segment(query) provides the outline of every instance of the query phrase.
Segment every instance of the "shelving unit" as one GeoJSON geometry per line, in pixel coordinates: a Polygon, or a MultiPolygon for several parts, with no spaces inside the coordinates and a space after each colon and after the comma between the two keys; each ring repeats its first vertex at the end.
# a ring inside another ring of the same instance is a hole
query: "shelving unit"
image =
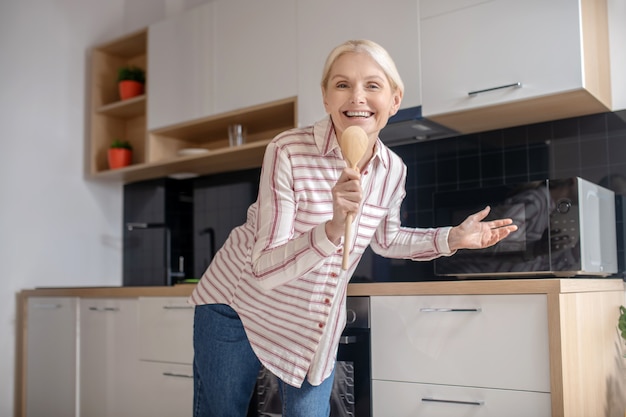
{"type": "Polygon", "coordinates": [[[107,151],[111,142],[115,139],[128,140],[133,147],[133,164],[140,164],[145,162],[146,122],[146,111],[147,93],[141,96],[122,101],[120,101],[117,84],[117,72],[120,67],[126,65],[135,65],[147,71],[146,65],[147,43],[147,28],[117,40],[97,47],[93,49],[91,59],[91,100],[90,149],[90,175],[97,175],[108,170],[107,151]]]}
{"type": "Polygon", "coordinates": [[[148,105],[148,92],[142,96],[120,101],[117,90],[117,69],[123,65],[136,65],[146,70],[148,29],[146,29],[94,48],[92,53],[90,151],[89,171],[92,178],[97,179],[119,181],[126,183],[169,176],[205,175],[215,173],[236,171],[260,166],[267,143],[277,134],[297,125],[296,115],[297,99],[292,97],[211,116],[147,132],[146,109],[148,105]],[[127,167],[112,170],[108,168],[107,151],[112,140],[116,138],[129,141],[133,147],[133,164],[127,167]],[[243,124],[247,128],[246,144],[234,148],[228,146],[228,125],[235,123],[243,124]],[[208,153],[181,156],[180,151],[189,148],[207,149],[208,153]]]}

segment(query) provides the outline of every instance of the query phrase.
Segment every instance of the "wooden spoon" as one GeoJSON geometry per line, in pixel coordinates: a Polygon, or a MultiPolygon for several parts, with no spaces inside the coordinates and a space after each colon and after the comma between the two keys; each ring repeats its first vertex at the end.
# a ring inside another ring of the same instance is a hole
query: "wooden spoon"
{"type": "MultiPolygon", "coordinates": [[[[366,152],[369,140],[367,135],[361,127],[357,126],[349,126],[343,133],[341,137],[340,145],[343,156],[350,168],[358,169],[358,163],[366,152]]],[[[352,230],[352,225],[354,213],[348,213],[346,218],[344,240],[342,269],[347,271],[348,267],[352,230]]]]}

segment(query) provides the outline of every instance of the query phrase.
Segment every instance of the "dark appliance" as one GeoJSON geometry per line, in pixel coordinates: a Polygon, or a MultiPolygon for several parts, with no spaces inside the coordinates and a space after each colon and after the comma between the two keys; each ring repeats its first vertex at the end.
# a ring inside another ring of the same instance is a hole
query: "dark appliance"
{"type": "Polygon", "coordinates": [[[165,286],[174,284],[193,275],[193,240],[191,235],[193,228],[193,208],[192,183],[188,180],[162,179],[136,182],[124,185],[123,232],[123,286],[165,286]]]}
{"type": "MultiPolygon", "coordinates": [[[[347,298],[346,306],[347,324],[341,337],[337,357],[335,376],[331,398],[331,417],[371,417],[371,412],[370,322],[369,313],[369,297],[359,297],[353,296],[347,298]]],[[[255,411],[250,412],[247,416],[272,417],[281,416],[281,404],[276,377],[263,368],[258,377],[257,384],[250,409],[255,411]]]]}
{"type": "Polygon", "coordinates": [[[390,117],[387,124],[381,131],[379,135],[380,139],[388,146],[397,146],[407,144],[416,143],[428,140],[441,139],[453,136],[458,136],[458,132],[427,119],[422,116],[422,106],[400,109],[394,116],[390,117]]]}
{"type": "Polygon", "coordinates": [[[497,186],[435,193],[433,199],[436,225],[457,225],[469,215],[487,206],[491,206],[490,219],[511,217],[519,229],[494,246],[481,250],[461,250],[452,256],[435,259],[434,265],[435,275],[466,277],[546,276],[559,277],[590,276],[606,276],[617,273],[616,225],[614,192],[578,177],[565,179],[536,181],[521,184],[497,186]]]}

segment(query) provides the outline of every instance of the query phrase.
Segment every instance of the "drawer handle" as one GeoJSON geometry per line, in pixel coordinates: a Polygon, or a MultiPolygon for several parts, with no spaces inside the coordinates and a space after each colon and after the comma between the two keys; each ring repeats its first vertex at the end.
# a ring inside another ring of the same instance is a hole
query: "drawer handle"
{"type": "Polygon", "coordinates": [[[515,88],[521,88],[522,86],[521,82],[518,82],[514,83],[501,86],[478,90],[468,92],[468,96],[475,96],[482,93],[508,88],[514,87],[515,88]]]}
{"type": "Polygon", "coordinates": [[[433,312],[437,313],[442,312],[480,312],[483,310],[480,308],[420,308],[420,312],[433,312]]]}
{"type": "Polygon", "coordinates": [[[163,376],[165,376],[181,378],[193,379],[193,375],[181,374],[169,372],[163,372],[163,376]]]}
{"type": "Polygon", "coordinates": [[[343,345],[347,345],[356,343],[357,341],[357,336],[351,335],[353,336],[341,336],[339,340],[339,343],[343,345]]]}
{"type": "Polygon", "coordinates": [[[39,303],[41,304],[37,304],[33,305],[33,308],[36,309],[47,310],[58,309],[62,308],[62,305],[60,304],[46,303],[39,303]]]}
{"type": "Polygon", "coordinates": [[[92,306],[88,308],[90,309],[88,310],[93,311],[105,312],[109,311],[111,312],[121,310],[117,307],[105,307],[101,308],[93,306],[92,306]]]}
{"type": "Polygon", "coordinates": [[[439,399],[427,397],[420,400],[423,402],[432,402],[441,403],[456,404],[469,405],[480,406],[484,405],[484,401],[469,401],[453,400],[439,399]]]}
{"type": "Polygon", "coordinates": [[[169,306],[163,306],[163,309],[168,310],[181,310],[185,309],[185,310],[194,308],[194,306],[186,305],[177,305],[179,306],[173,305],[174,306],[167,305],[169,306]]]}

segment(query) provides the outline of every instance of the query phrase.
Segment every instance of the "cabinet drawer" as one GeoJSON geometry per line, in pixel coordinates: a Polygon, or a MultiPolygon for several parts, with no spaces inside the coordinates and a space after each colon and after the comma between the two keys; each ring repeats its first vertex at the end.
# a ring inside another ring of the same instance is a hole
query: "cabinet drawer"
{"type": "Polygon", "coordinates": [[[193,359],[193,326],[194,308],[187,303],[187,297],[141,297],[139,303],[139,357],[143,360],[147,360],[191,364],[193,359]]]}
{"type": "Polygon", "coordinates": [[[547,301],[545,295],[477,295],[473,296],[381,296],[371,297],[372,341],[372,374],[374,379],[467,386],[526,390],[544,392],[550,391],[547,301]]]}
{"type": "Polygon", "coordinates": [[[550,394],[533,392],[446,386],[373,380],[373,417],[411,417],[418,416],[441,417],[469,416],[476,417],[529,417],[551,417],[551,401],[550,394]]]}
{"type": "Polygon", "coordinates": [[[139,409],[138,416],[152,417],[191,416],[193,408],[193,376],[192,365],[187,365],[140,361],[139,372],[141,383],[139,390],[139,409]]]}

